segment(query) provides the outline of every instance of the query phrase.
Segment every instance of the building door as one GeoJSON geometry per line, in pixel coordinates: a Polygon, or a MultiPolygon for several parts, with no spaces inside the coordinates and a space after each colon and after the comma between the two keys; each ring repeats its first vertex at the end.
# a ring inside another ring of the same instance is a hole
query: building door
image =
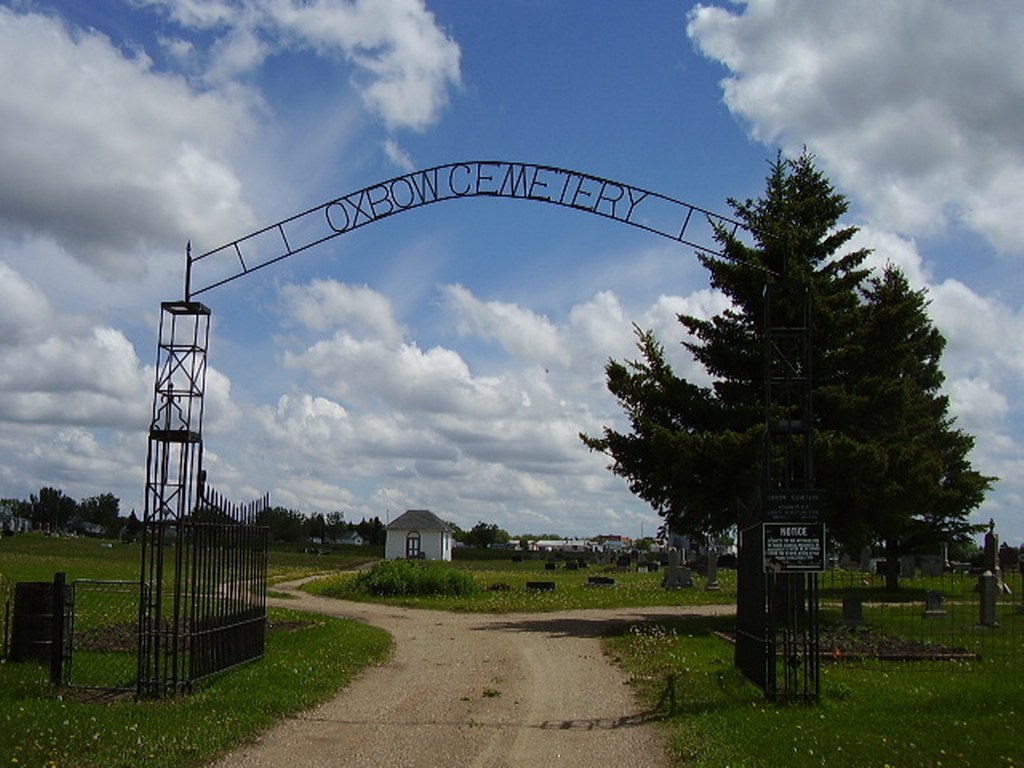
{"type": "Polygon", "coordinates": [[[420,533],[413,531],[407,534],[406,543],[406,558],[411,559],[418,559],[422,557],[421,540],[420,533]]]}

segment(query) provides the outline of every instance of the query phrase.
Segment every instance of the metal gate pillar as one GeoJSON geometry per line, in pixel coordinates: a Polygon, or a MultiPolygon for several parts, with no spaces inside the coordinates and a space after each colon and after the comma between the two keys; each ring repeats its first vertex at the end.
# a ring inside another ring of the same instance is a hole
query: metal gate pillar
{"type": "Polygon", "coordinates": [[[206,378],[210,309],[195,301],[162,302],[154,401],[149,431],[145,504],[142,532],[142,553],[139,626],[139,694],[154,696],[178,692],[187,684],[185,635],[189,620],[189,606],[186,597],[190,563],[186,554],[184,522],[196,503],[198,482],[202,469],[202,423],[206,378]]]}
{"type": "Polygon", "coordinates": [[[766,285],[764,297],[765,377],[766,426],[764,440],[761,498],[738,518],[739,539],[736,664],[749,679],[763,689],[768,700],[816,702],[820,694],[820,646],[818,626],[818,572],[824,563],[824,527],[821,519],[822,493],[815,489],[812,410],[811,358],[811,302],[809,285],[788,280],[766,285]],[[817,541],[819,562],[782,558],[775,560],[765,550],[770,524],[773,531],[799,531],[810,541],[817,541]]]}

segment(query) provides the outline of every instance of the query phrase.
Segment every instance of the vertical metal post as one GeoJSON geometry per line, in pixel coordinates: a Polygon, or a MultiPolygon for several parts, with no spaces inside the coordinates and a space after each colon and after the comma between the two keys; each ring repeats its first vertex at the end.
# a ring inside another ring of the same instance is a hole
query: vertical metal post
{"type": "Polygon", "coordinates": [[[56,686],[61,686],[64,682],[64,671],[67,652],[66,644],[70,637],[67,624],[69,618],[66,573],[57,571],[54,575],[52,590],[52,602],[50,672],[51,683],[56,686]]]}
{"type": "Polygon", "coordinates": [[[139,633],[139,695],[155,695],[179,691],[188,683],[184,678],[184,633],[190,621],[186,594],[190,569],[187,555],[190,545],[185,523],[195,504],[198,478],[202,465],[202,425],[206,379],[206,355],[209,339],[210,309],[196,301],[162,303],[152,416],[150,424],[144,518],[142,522],[139,633]]]}
{"type": "Polygon", "coordinates": [[[812,419],[810,286],[785,279],[764,287],[764,368],[766,425],[764,438],[761,498],[738,518],[739,537],[736,664],[745,676],[764,690],[766,698],[773,701],[818,701],[820,686],[820,655],[818,626],[817,572],[790,572],[788,563],[775,563],[770,567],[765,551],[766,521],[786,522],[791,510],[782,508],[801,490],[814,498],[813,433],[812,419]]]}
{"type": "MultiPolygon", "coordinates": [[[[768,498],[777,492],[810,491],[814,489],[811,356],[811,302],[809,284],[785,280],[765,286],[765,344],[766,426],[763,477],[762,523],[777,511],[769,508],[768,498]]],[[[766,696],[773,701],[818,701],[820,686],[820,656],[817,607],[817,573],[778,572],[766,574],[766,696]]]]}

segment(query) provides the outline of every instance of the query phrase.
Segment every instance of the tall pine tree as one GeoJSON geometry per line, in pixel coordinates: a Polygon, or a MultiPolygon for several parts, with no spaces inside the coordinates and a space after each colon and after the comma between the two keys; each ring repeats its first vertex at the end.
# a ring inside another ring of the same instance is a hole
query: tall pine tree
{"type": "MultiPolygon", "coordinates": [[[[621,433],[606,427],[600,437],[581,435],[585,444],[611,457],[610,469],[626,479],[632,491],[652,505],[676,532],[709,536],[736,523],[738,506],[755,503],[761,491],[765,421],[764,294],[767,283],[791,280],[810,286],[813,331],[812,360],[818,485],[827,489],[829,530],[848,548],[882,539],[907,546],[919,533],[917,523],[904,525],[896,521],[931,519],[931,530],[960,531],[968,511],[978,504],[990,480],[972,472],[966,458],[971,438],[953,429],[938,389],[943,380],[938,365],[942,338],[928,325],[923,302],[913,317],[926,343],[910,353],[922,361],[920,388],[931,397],[930,406],[914,401],[912,410],[929,423],[933,439],[919,461],[947,466],[947,475],[928,474],[906,457],[902,468],[893,451],[901,444],[896,423],[881,416],[883,408],[900,408],[887,387],[907,387],[893,358],[883,364],[878,347],[896,343],[896,337],[884,338],[893,321],[886,313],[898,311],[888,283],[895,275],[868,283],[867,250],[843,251],[857,230],[838,226],[848,204],[806,154],[794,159],[777,158],[771,166],[762,198],[729,204],[753,236],[752,246],[722,233],[725,258],[701,257],[713,286],[730,298],[730,308],[708,320],[684,314],[678,318],[690,336],[683,344],[713,379],[707,387],[676,377],[659,341],[649,332],[637,328],[639,360],[606,364],[607,385],[628,416],[631,432],[621,433]],[[886,512],[896,500],[894,488],[917,494],[923,504],[915,511],[886,512]],[[888,470],[889,497],[872,481],[888,470]],[[909,488],[930,482],[928,495],[909,488]]],[[[908,354],[894,345],[892,356],[908,354]]],[[[914,400],[907,391],[904,409],[914,400]]]]}
{"type": "Polygon", "coordinates": [[[937,550],[939,543],[961,540],[977,529],[968,521],[969,513],[980,504],[995,478],[983,476],[971,467],[968,456],[975,440],[954,425],[947,397],[940,391],[945,378],[940,366],[945,340],[928,318],[926,294],[912,290],[903,272],[891,265],[867,282],[858,334],[861,365],[848,384],[842,432],[826,435],[824,449],[842,445],[833,459],[825,464],[829,474],[821,479],[831,487],[844,488],[832,524],[851,549],[870,543],[883,544],[887,562],[886,581],[890,590],[898,587],[898,555],[937,550]]]}

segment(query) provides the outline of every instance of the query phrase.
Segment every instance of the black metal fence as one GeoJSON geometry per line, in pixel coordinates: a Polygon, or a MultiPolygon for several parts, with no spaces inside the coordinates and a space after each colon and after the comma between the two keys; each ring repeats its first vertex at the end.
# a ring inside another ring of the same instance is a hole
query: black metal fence
{"type": "Polygon", "coordinates": [[[997,662],[1019,658],[1024,651],[1024,577],[1017,571],[986,576],[967,572],[947,572],[932,576],[916,575],[899,579],[899,589],[894,592],[884,589],[884,576],[863,572],[832,570],[822,576],[821,603],[823,635],[821,640],[823,657],[838,660],[863,657],[914,661],[967,662],[947,665],[950,670],[968,670],[974,662],[997,662]]]}
{"type": "Polygon", "coordinates": [[[816,701],[820,686],[819,574],[785,574],[764,572],[763,543],[759,524],[742,531],[737,563],[738,576],[735,663],[744,676],[764,691],[767,699],[781,703],[816,701]]]}
{"type": "Polygon", "coordinates": [[[269,497],[245,504],[234,504],[210,488],[200,486],[197,508],[181,521],[160,523],[156,540],[149,546],[148,597],[144,598],[139,623],[140,642],[138,687],[140,695],[157,696],[187,692],[199,680],[263,656],[266,619],[267,529],[256,522],[269,504],[269,497]]]}
{"type": "Polygon", "coordinates": [[[207,487],[202,500],[202,506],[193,517],[190,527],[194,580],[191,594],[192,642],[190,657],[190,677],[194,681],[263,655],[266,619],[266,570],[268,529],[256,523],[261,514],[269,505],[269,497],[242,506],[232,503],[207,487]]]}

